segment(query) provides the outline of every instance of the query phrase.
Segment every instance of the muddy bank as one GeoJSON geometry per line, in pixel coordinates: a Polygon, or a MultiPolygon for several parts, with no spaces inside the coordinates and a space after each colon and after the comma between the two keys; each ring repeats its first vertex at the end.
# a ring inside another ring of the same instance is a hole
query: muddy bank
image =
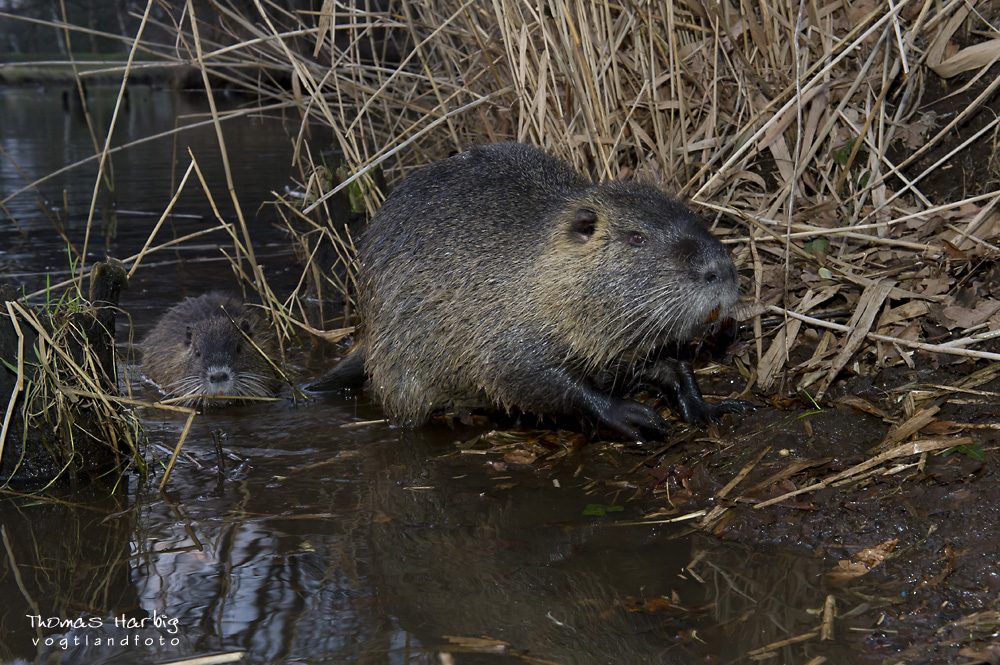
{"type": "MultiPolygon", "coordinates": [[[[590,479],[589,491],[612,523],[624,524],[629,538],[665,523],[678,523],[739,548],[708,548],[688,566],[691,571],[725,569],[716,563],[742,550],[748,560],[797,561],[812,571],[796,588],[801,597],[811,599],[810,617],[774,634],[745,640],[741,656],[772,651],[788,654],[796,663],[809,654],[839,652],[838,663],[997,663],[1000,656],[994,643],[1000,621],[996,606],[1000,584],[1000,483],[998,479],[997,378],[974,389],[942,391],[938,386],[968,380],[968,367],[942,367],[932,358],[920,358],[914,369],[886,369],[871,379],[842,380],[818,405],[805,397],[758,403],[756,412],[698,430],[677,422],[673,435],[640,449],[630,444],[595,441],[582,446],[581,434],[500,433],[474,439],[466,445],[486,456],[493,471],[515,486],[537,482],[537,477],[568,466],[590,479]],[[905,395],[938,394],[907,418],[905,395]]],[[[755,611],[765,611],[776,590],[764,580],[783,586],[765,566],[757,578],[744,579],[755,611]]],[[[704,630],[724,636],[741,622],[730,617],[704,630]]],[[[726,395],[739,380],[732,376],[715,382],[718,395],[726,395]]],[[[995,365],[977,376],[997,376],[995,365]]],[[[707,650],[720,658],[726,649],[707,650]]]]}

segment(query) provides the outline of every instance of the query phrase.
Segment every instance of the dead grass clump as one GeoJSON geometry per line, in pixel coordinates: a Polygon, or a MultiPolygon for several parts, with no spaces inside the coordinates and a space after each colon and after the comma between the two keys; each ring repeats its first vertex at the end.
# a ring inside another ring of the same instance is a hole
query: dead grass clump
{"type": "Polygon", "coordinates": [[[36,486],[45,485],[65,476],[75,480],[81,474],[99,474],[116,467],[121,469],[133,461],[144,467],[141,445],[142,433],[136,415],[123,409],[119,396],[114,342],[115,310],[119,290],[124,284],[124,268],[110,264],[97,264],[92,272],[91,300],[84,300],[78,292],[32,307],[19,298],[13,288],[5,287],[3,298],[4,311],[0,315],[0,334],[5,368],[0,374],[3,393],[9,396],[0,431],[0,471],[4,485],[14,482],[36,486]]]}

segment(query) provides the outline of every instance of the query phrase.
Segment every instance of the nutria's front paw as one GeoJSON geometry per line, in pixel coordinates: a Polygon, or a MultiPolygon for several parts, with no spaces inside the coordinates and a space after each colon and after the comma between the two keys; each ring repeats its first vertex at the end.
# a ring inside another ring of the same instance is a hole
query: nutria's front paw
{"type": "Polygon", "coordinates": [[[621,433],[633,441],[646,442],[641,430],[654,431],[658,433],[665,432],[669,425],[654,409],[633,400],[614,398],[612,402],[601,416],[603,423],[621,433]]]}
{"type": "Polygon", "coordinates": [[[709,421],[720,423],[723,415],[728,414],[741,414],[755,409],[753,404],[744,400],[727,399],[712,403],[705,400],[699,396],[697,399],[679,399],[679,408],[682,419],[689,424],[700,425],[709,421]]]}

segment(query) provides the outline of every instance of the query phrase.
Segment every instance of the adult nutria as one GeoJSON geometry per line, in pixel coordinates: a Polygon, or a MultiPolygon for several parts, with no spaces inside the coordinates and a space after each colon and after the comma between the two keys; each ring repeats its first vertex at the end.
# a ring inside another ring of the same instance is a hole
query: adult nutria
{"type": "Polygon", "coordinates": [[[662,431],[667,423],[652,408],[621,396],[646,383],[665,389],[686,422],[699,423],[748,409],[748,402],[729,400],[706,403],[679,346],[709,332],[738,300],[737,272],[727,251],[686,207],[647,184],[631,181],[594,184],[558,160],[533,147],[512,143],[477,147],[412,173],[399,184],[370,222],[358,246],[358,306],[361,322],[358,348],[310,389],[323,390],[358,384],[368,375],[392,422],[419,426],[439,408],[492,406],[538,414],[580,413],[638,441],[644,431],[662,431]]]}
{"type": "Polygon", "coordinates": [[[273,333],[259,316],[238,299],[218,292],[211,292],[200,296],[187,298],[167,311],[141,343],[143,354],[143,371],[147,379],[155,383],[171,397],[187,398],[182,403],[207,402],[205,395],[263,397],[272,395],[280,385],[277,372],[261,354],[261,350],[269,357],[276,357],[277,346],[273,333]],[[260,350],[251,345],[244,335],[250,337],[260,350]]]}

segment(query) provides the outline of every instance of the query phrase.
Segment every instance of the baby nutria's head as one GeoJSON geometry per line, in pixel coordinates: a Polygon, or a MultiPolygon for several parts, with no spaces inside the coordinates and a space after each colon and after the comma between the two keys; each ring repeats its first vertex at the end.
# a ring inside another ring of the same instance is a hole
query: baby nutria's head
{"type": "Polygon", "coordinates": [[[176,368],[167,387],[175,397],[206,395],[265,397],[273,394],[275,386],[275,372],[246,336],[250,336],[265,353],[273,350],[273,345],[265,335],[256,335],[250,320],[244,318],[236,324],[221,311],[203,319],[190,322],[186,327],[181,348],[176,359],[176,368]]]}
{"type": "Polygon", "coordinates": [[[714,329],[719,321],[727,318],[739,295],[737,271],[728,252],[687,207],[650,186],[628,180],[592,186],[565,206],[552,230],[551,241],[543,251],[540,279],[553,282],[549,296],[543,298],[557,309],[551,313],[571,347],[597,365],[629,355],[638,359],[665,344],[690,341],[714,329]]]}

